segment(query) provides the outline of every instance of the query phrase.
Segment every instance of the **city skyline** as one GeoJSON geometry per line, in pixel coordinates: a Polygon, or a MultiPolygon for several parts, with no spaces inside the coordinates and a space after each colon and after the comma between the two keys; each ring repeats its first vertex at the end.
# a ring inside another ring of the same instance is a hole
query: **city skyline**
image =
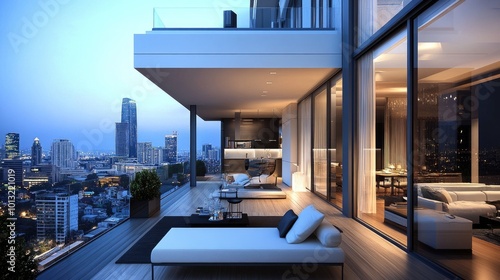
{"type": "MultiPolygon", "coordinates": [[[[115,1],[78,1],[44,0],[35,2],[1,1],[0,14],[2,18],[0,48],[2,59],[0,89],[2,100],[0,135],[4,136],[8,133],[19,133],[20,150],[29,150],[36,137],[46,151],[54,139],[67,139],[73,142],[78,152],[115,152],[115,122],[120,120],[121,102],[124,97],[134,99],[138,105],[137,116],[138,142],[152,142],[154,146],[163,146],[164,136],[174,131],[178,132],[179,150],[189,150],[189,111],[178,103],[135,70],[133,64],[133,34],[141,34],[153,28],[153,8],[158,7],[204,7],[219,10],[231,5],[240,5],[243,1],[167,1],[152,0],[125,4],[115,1]]],[[[198,118],[198,148],[207,143],[220,147],[220,124],[216,122],[205,122],[198,118]]]]}

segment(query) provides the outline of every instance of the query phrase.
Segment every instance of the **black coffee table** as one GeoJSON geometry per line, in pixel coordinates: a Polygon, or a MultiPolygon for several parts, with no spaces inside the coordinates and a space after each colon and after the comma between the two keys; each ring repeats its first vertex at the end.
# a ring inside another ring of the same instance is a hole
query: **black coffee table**
{"type": "Polygon", "coordinates": [[[482,215],[480,217],[480,224],[482,227],[493,228],[500,228],[500,218],[498,217],[489,217],[482,215]]]}
{"type": "MultiPolygon", "coordinates": [[[[249,224],[248,214],[242,213],[242,218],[238,219],[229,219],[225,218],[222,220],[213,221],[209,220],[210,216],[209,215],[205,215],[193,214],[189,217],[185,217],[185,221],[187,225],[191,226],[214,227],[228,227],[235,226],[233,227],[245,226],[249,224]]],[[[224,213],[224,217],[227,215],[224,213]]]]}

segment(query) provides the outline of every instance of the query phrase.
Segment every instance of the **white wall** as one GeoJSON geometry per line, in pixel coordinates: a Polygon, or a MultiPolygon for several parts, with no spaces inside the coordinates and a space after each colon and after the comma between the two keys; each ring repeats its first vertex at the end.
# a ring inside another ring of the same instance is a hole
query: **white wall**
{"type": "Polygon", "coordinates": [[[297,103],[292,103],[285,107],[282,114],[282,181],[289,186],[292,186],[292,174],[297,171],[297,114],[297,103]]]}

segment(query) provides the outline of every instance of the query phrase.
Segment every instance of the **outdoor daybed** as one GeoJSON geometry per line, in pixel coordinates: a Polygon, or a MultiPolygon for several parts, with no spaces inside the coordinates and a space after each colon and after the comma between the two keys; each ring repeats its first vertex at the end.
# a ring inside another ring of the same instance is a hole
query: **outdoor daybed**
{"type": "Polygon", "coordinates": [[[172,266],[195,265],[283,265],[301,264],[308,265],[312,263],[320,265],[336,265],[341,266],[343,278],[343,265],[345,257],[343,250],[339,247],[341,243],[341,232],[327,221],[323,221],[324,216],[311,205],[303,210],[298,217],[290,210],[284,215],[277,227],[257,228],[223,228],[219,227],[203,228],[172,228],[154,248],[151,253],[152,276],[154,280],[154,267],[162,265],[172,266]]]}
{"type": "Polygon", "coordinates": [[[237,198],[268,198],[275,199],[286,198],[286,193],[282,189],[278,187],[274,184],[274,179],[268,179],[273,177],[271,176],[262,176],[255,178],[251,178],[248,174],[242,173],[234,173],[228,176],[232,177],[233,182],[225,186],[219,190],[214,191],[213,197],[226,198],[232,198],[236,197],[236,193],[232,193],[228,190],[237,190],[237,198]],[[273,183],[269,183],[272,181],[273,183]]]}

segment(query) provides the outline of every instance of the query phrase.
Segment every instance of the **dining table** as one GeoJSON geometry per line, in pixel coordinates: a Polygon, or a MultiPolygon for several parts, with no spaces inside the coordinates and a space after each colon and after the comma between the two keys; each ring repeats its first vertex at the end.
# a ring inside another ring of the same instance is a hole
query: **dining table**
{"type": "Polygon", "coordinates": [[[407,176],[407,172],[403,171],[391,170],[379,170],[381,171],[376,171],[377,180],[378,182],[378,178],[383,178],[384,181],[386,178],[390,178],[391,196],[395,195],[394,194],[395,183],[397,178],[406,178],[407,176]]]}

